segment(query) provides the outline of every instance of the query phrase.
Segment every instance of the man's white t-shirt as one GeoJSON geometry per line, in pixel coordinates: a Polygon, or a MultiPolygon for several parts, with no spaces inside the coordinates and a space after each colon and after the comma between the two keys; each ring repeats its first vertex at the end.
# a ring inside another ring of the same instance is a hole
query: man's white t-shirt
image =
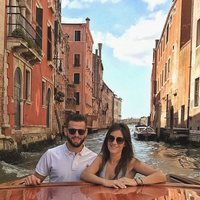
{"type": "Polygon", "coordinates": [[[41,175],[44,176],[49,176],[49,182],[55,182],[76,181],[80,181],[80,176],[83,170],[93,162],[97,155],[86,147],[84,146],[81,152],[76,154],[74,152],[70,152],[67,147],[65,143],[54,148],[47,150],[40,159],[36,167],[36,172],[41,175]]]}

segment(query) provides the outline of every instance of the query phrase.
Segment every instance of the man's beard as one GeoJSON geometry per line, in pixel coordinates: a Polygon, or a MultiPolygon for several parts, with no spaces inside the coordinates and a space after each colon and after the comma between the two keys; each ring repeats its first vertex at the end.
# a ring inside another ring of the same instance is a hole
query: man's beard
{"type": "Polygon", "coordinates": [[[83,143],[85,139],[84,137],[79,143],[74,143],[67,135],[67,139],[70,144],[74,147],[80,147],[83,143]]]}

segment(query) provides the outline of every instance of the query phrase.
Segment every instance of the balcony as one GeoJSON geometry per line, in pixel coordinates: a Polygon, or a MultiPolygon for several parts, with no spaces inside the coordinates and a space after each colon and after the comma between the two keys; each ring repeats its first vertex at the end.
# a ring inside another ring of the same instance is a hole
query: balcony
{"type": "Polygon", "coordinates": [[[65,102],[66,108],[66,110],[70,110],[75,112],[76,110],[76,98],[74,96],[75,90],[76,88],[74,84],[68,84],[67,87],[67,97],[65,102]]]}
{"type": "Polygon", "coordinates": [[[34,65],[40,63],[42,59],[42,51],[40,47],[41,45],[37,42],[36,38],[40,37],[32,26],[23,15],[19,12],[20,8],[20,7],[9,6],[7,9],[8,23],[7,21],[8,33],[8,41],[7,48],[14,53],[19,55],[21,57],[27,62],[31,65],[34,65]]]}
{"type": "Polygon", "coordinates": [[[74,96],[73,98],[67,97],[66,100],[65,104],[66,106],[66,110],[70,110],[75,112],[76,110],[76,100],[74,96]]]}

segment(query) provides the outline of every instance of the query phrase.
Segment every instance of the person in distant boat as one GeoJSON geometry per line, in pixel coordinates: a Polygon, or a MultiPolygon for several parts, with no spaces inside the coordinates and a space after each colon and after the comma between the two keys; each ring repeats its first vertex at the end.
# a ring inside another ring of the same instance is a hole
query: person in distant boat
{"type": "Polygon", "coordinates": [[[159,169],[155,169],[148,165],[135,158],[134,156],[131,139],[130,131],[127,125],[122,123],[114,123],[109,129],[104,140],[100,154],[96,158],[93,163],[84,170],[81,175],[81,179],[85,181],[93,183],[102,185],[108,187],[121,188],[125,188],[128,186],[146,185],[166,182],[166,176],[159,169]],[[136,178],[134,177],[138,173],[145,176],[140,176],[136,178]]]}
{"type": "Polygon", "coordinates": [[[84,145],[84,141],[87,136],[87,121],[85,116],[78,114],[69,115],[66,125],[64,129],[64,133],[67,138],[67,142],[63,144],[56,147],[50,149],[45,152],[40,159],[36,167],[34,174],[26,177],[25,181],[25,185],[38,185],[49,175],[49,182],[55,182],[76,181],[80,181],[80,176],[82,171],[89,165],[93,162],[96,157],[96,153],[95,153],[90,150],[84,145]]]}

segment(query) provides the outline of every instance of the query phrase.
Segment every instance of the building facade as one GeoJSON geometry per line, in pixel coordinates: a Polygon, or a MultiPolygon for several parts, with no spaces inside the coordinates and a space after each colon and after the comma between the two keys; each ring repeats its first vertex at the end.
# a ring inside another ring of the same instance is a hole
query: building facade
{"type": "Polygon", "coordinates": [[[102,45],[100,42],[98,45],[98,49],[95,50],[95,54],[93,54],[93,74],[92,78],[93,82],[93,114],[94,118],[93,121],[93,129],[96,130],[103,128],[103,125],[100,120],[102,117],[102,97],[103,79],[103,70],[102,55],[102,45]]]}
{"type": "Polygon", "coordinates": [[[121,120],[121,108],[122,100],[119,96],[118,98],[117,95],[114,95],[114,111],[113,111],[114,113],[113,117],[114,117],[113,121],[116,122],[120,122],[121,120]]]}
{"type": "Polygon", "coordinates": [[[75,84],[75,91],[74,95],[76,103],[76,107],[75,109],[77,113],[83,114],[87,116],[88,123],[88,127],[92,129],[92,122],[93,118],[92,113],[93,113],[92,108],[92,62],[93,56],[92,52],[93,48],[93,39],[89,27],[90,19],[86,17],[86,23],[72,24],[63,23],[62,25],[64,33],[68,33],[69,37],[68,39],[70,51],[69,58],[69,70],[67,76],[70,84],[75,84]]]}
{"type": "MultiPolygon", "coordinates": [[[[0,25],[0,124],[4,123],[3,122],[3,107],[5,103],[4,96],[5,95],[4,92],[4,81],[5,77],[4,70],[4,66],[5,48],[5,11],[6,1],[4,0],[0,2],[0,18],[1,16],[0,25]]],[[[2,128],[0,125],[0,135],[2,135],[2,128]]]]}
{"type": "MultiPolygon", "coordinates": [[[[4,14],[5,21],[2,21],[0,36],[5,43],[1,47],[1,54],[3,52],[3,61],[1,67],[2,72],[0,90],[3,91],[1,95],[1,132],[4,137],[1,141],[5,144],[4,140],[9,139],[13,143],[11,138],[16,142],[23,145],[50,138],[58,132],[58,122],[56,114],[55,104],[59,102],[64,102],[63,99],[61,101],[54,99],[54,91],[57,85],[63,85],[66,81],[64,71],[61,73],[58,68],[58,60],[56,56],[62,53],[55,52],[56,48],[64,40],[55,40],[56,21],[61,24],[61,3],[57,0],[43,1],[21,0],[22,1],[12,0],[1,6],[2,11],[0,15],[4,14]]],[[[5,150],[10,148],[11,144],[6,145],[5,150]]]]}
{"type": "Polygon", "coordinates": [[[100,112],[102,113],[102,117],[100,119],[100,123],[102,126],[102,128],[106,128],[110,127],[114,120],[114,93],[107,85],[103,80],[102,95],[102,106],[100,112]]]}
{"type": "Polygon", "coordinates": [[[85,23],[73,24],[61,24],[61,0],[50,0],[46,1],[38,0],[14,0],[4,1],[0,1],[0,14],[1,18],[0,27],[0,128],[0,149],[9,150],[17,148],[20,146],[27,148],[30,143],[34,144],[36,142],[54,138],[58,134],[62,134],[64,125],[67,117],[70,113],[80,113],[87,116],[88,124],[88,129],[99,129],[110,126],[113,121],[114,94],[110,88],[103,82],[103,67],[101,55],[102,44],[99,44],[96,54],[92,54],[93,44],[93,39],[90,30],[90,20],[88,17],[85,23]]]}
{"type": "Polygon", "coordinates": [[[190,122],[189,120],[190,126],[190,140],[192,141],[196,141],[200,142],[200,97],[199,99],[200,93],[199,87],[200,73],[200,3],[198,0],[194,0],[193,3],[193,9],[192,30],[192,45],[191,70],[190,95],[190,122]]]}
{"type": "Polygon", "coordinates": [[[156,40],[155,47],[153,53],[153,62],[151,84],[151,120],[151,125],[155,128],[159,137],[161,129],[166,129],[170,131],[170,137],[173,137],[173,129],[189,129],[189,100],[190,84],[191,50],[191,31],[192,9],[192,1],[182,0],[174,0],[171,7],[166,20],[160,39],[156,40]]]}

